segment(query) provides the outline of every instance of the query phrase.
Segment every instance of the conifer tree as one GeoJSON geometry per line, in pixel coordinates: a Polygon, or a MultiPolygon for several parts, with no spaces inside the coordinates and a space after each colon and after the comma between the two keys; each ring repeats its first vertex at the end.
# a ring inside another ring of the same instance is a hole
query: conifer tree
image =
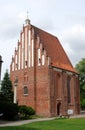
{"type": "Polygon", "coordinates": [[[4,75],[4,77],[1,83],[1,92],[5,99],[10,102],[13,102],[13,94],[12,87],[12,83],[10,79],[10,77],[7,69],[4,75]]]}
{"type": "Polygon", "coordinates": [[[85,58],[83,58],[78,62],[80,63],[76,64],[76,69],[80,75],[80,95],[81,107],[85,109],[85,58]]]}

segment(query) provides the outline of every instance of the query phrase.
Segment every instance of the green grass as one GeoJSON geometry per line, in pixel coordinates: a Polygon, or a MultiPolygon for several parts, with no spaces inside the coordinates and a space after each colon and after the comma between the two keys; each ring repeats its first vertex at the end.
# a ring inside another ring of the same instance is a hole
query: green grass
{"type": "Polygon", "coordinates": [[[0,130],[85,130],[85,118],[81,118],[83,119],[58,119],[47,121],[43,121],[32,123],[19,126],[14,126],[10,127],[12,126],[8,127],[0,127],[0,130]]]}

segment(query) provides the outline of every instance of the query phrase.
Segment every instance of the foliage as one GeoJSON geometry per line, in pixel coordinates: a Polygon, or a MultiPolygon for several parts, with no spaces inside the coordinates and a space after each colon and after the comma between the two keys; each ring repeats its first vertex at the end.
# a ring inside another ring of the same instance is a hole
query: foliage
{"type": "Polygon", "coordinates": [[[0,113],[3,113],[3,117],[2,115],[3,119],[12,120],[17,116],[18,116],[18,112],[19,108],[18,110],[18,105],[13,103],[13,94],[12,87],[12,83],[10,79],[10,77],[8,73],[8,71],[6,71],[4,75],[4,77],[1,83],[0,99],[0,113]]]}
{"type": "Polygon", "coordinates": [[[6,72],[3,79],[1,83],[1,90],[2,96],[3,94],[5,99],[6,97],[6,100],[10,101],[8,102],[13,102],[13,94],[12,87],[12,83],[9,76],[8,71],[6,71],[6,72]]]}
{"type": "Polygon", "coordinates": [[[3,119],[12,120],[19,115],[18,114],[19,109],[18,105],[13,103],[7,102],[3,101],[5,102],[0,102],[0,112],[3,113],[3,119]]]}
{"type": "Polygon", "coordinates": [[[5,102],[3,101],[9,102],[9,101],[6,97],[1,91],[0,93],[0,102],[5,102]]]}
{"type": "Polygon", "coordinates": [[[75,66],[77,67],[75,67],[78,72],[79,72],[80,76],[80,93],[81,107],[84,108],[85,108],[85,58],[84,58],[75,66]]]}
{"type": "Polygon", "coordinates": [[[24,116],[27,117],[25,116],[30,116],[35,114],[35,112],[33,108],[29,106],[24,105],[20,105],[19,108],[19,113],[24,116]]]}

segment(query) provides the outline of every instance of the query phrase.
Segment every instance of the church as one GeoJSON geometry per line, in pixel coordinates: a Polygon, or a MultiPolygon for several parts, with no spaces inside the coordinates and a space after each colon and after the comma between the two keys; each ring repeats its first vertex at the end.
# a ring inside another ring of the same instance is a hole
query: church
{"type": "Polygon", "coordinates": [[[13,86],[14,94],[14,103],[18,103],[20,105],[25,105],[30,106],[35,109],[36,113],[36,115],[47,117],[58,116],[60,115],[65,116],[69,114],[70,115],[75,115],[80,113],[80,92],[79,79],[79,75],[73,67],[67,55],[57,37],[31,24],[29,19],[28,16],[25,22],[25,26],[24,24],[22,30],[20,33],[20,40],[18,40],[17,44],[17,48],[15,48],[14,53],[10,66],[10,75],[13,86]]]}

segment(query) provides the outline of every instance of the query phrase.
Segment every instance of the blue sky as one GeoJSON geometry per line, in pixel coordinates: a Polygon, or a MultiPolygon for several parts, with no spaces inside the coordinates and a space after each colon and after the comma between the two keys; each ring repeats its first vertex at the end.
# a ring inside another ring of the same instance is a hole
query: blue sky
{"type": "Polygon", "coordinates": [[[49,32],[56,36],[57,36],[65,50],[73,65],[77,64],[81,59],[85,57],[85,0],[0,0],[0,56],[1,54],[3,59],[2,74],[2,79],[6,69],[9,69],[11,61],[11,58],[14,53],[14,52],[15,47],[17,47],[17,42],[19,38],[19,34],[22,29],[22,27],[26,18],[26,14],[27,10],[29,13],[29,17],[31,21],[32,24],[40,28],[49,32]]]}

